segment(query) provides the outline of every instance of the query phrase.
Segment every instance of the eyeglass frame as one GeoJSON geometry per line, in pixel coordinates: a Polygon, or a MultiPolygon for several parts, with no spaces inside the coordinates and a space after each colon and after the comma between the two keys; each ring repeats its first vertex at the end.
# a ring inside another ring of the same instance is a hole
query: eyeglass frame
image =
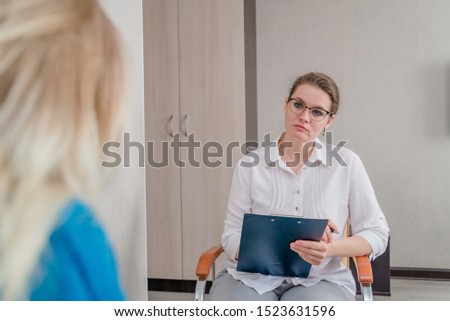
{"type": "Polygon", "coordinates": [[[308,107],[300,98],[290,97],[289,97],[287,101],[287,103],[289,103],[293,100],[299,102],[303,105],[305,109],[301,112],[300,113],[296,113],[292,108],[290,105],[290,109],[294,114],[299,115],[303,114],[307,108],[308,110],[309,108],[310,115],[312,120],[316,122],[320,122],[324,120],[326,117],[327,116],[331,116],[335,115],[331,112],[326,110],[321,107],[308,107]],[[320,120],[315,120],[312,115],[311,113],[313,109],[320,110],[326,113],[324,117],[320,120]]]}

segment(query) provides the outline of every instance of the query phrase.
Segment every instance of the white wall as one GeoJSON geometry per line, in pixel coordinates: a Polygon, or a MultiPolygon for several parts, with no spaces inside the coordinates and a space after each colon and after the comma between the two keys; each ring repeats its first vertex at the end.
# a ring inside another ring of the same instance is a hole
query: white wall
{"type": "Polygon", "coordinates": [[[450,199],[449,195],[450,177],[450,0],[337,0],[333,1],[323,0],[312,1],[302,0],[256,0],[257,33],[258,133],[260,141],[267,131],[278,133],[282,128],[283,121],[282,106],[290,85],[297,75],[310,71],[322,71],[334,77],[340,88],[342,96],[342,108],[331,128],[334,133],[334,141],[349,140],[347,146],[359,154],[364,162],[391,229],[391,266],[400,267],[450,268],[450,255],[446,254],[450,243],[450,199]]]}
{"type": "MultiPolygon", "coordinates": [[[[130,161],[131,167],[125,168],[107,169],[111,175],[102,201],[103,211],[106,215],[104,219],[118,256],[120,272],[128,300],[148,300],[147,282],[146,216],[145,168],[138,168],[138,158],[133,153],[130,161]]],[[[142,17],[142,0],[104,0],[100,1],[109,15],[120,31],[125,44],[125,54],[127,78],[126,83],[126,98],[125,105],[128,117],[125,132],[130,133],[130,141],[144,142],[144,129],[143,125],[144,113],[143,80],[143,40],[142,17]]]]}

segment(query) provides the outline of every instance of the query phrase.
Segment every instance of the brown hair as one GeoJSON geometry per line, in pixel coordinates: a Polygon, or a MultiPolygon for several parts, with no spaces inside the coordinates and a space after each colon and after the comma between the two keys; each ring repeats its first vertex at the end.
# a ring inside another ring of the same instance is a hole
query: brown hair
{"type": "Polygon", "coordinates": [[[329,76],[319,72],[311,72],[297,78],[292,85],[290,90],[289,97],[290,99],[297,87],[303,84],[310,84],[319,88],[326,92],[330,98],[332,103],[330,112],[334,115],[336,114],[339,108],[339,104],[340,100],[339,90],[334,80],[329,76]]]}

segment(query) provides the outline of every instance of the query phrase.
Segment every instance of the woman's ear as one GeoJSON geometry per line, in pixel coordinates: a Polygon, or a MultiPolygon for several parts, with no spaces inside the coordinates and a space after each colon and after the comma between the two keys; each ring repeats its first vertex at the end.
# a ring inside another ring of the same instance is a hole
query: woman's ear
{"type": "Polygon", "coordinates": [[[286,115],[288,108],[288,96],[285,100],[284,111],[286,115]]]}
{"type": "Polygon", "coordinates": [[[324,128],[325,129],[327,129],[332,123],[335,117],[334,113],[333,115],[329,117],[327,122],[324,128]]]}

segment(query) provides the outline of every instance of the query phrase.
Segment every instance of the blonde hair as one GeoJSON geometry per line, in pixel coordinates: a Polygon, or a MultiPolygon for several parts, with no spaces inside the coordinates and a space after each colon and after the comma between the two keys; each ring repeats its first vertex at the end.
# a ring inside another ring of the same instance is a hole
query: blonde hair
{"type": "Polygon", "coordinates": [[[63,206],[71,197],[78,197],[88,202],[92,201],[99,186],[100,172],[101,145],[117,133],[120,115],[123,75],[120,42],[115,28],[95,0],[0,0],[0,264],[0,299],[26,299],[29,294],[29,283],[63,206]]]}

